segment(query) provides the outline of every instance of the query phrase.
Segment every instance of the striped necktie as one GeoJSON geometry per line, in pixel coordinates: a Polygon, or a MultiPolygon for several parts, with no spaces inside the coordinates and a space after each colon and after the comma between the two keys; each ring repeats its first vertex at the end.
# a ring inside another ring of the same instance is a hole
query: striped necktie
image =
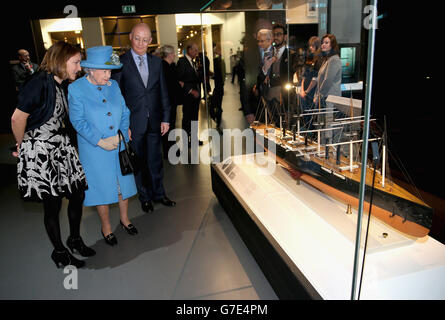
{"type": "Polygon", "coordinates": [[[149,73],[148,72],[148,68],[145,62],[145,55],[141,55],[143,56],[138,56],[139,60],[139,71],[145,87],[147,87],[148,77],[149,73]]]}

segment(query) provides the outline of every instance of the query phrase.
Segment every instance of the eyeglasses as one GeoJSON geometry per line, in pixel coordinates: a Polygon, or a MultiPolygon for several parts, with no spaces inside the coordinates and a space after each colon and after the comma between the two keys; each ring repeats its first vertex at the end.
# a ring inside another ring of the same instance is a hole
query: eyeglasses
{"type": "Polygon", "coordinates": [[[281,36],[285,33],[273,33],[273,36],[281,36]]]}
{"type": "Polygon", "coordinates": [[[140,38],[136,36],[137,37],[132,38],[137,42],[141,42],[145,44],[149,43],[150,39],[146,38],[140,38]]]}

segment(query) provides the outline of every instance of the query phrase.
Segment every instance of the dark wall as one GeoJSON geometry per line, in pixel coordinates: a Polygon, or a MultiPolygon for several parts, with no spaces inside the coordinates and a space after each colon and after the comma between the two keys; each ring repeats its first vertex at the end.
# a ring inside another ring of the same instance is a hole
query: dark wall
{"type": "Polygon", "coordinates": [[[372,105],[372,113],[380,119],[386,114],[391,149],[394,155],[403,160],[404,165],[418,187],[441,197],[445,199],[445,189],[442,185],[445,178],[445,171],[441,169],[443,161],[439,156],[443,143],[443,127],[444,115],[443,104],[436,89],[439,83],[437,66],[440,62],[441,53],[438,48],[440,38],[435,31],[437,27],[437,15],[431,7],[401,5],[397,6],[392,2],[386,1],[379,1],[379,15],[383,15],[379,21],[376,37],[375,60],[372,105]]]}

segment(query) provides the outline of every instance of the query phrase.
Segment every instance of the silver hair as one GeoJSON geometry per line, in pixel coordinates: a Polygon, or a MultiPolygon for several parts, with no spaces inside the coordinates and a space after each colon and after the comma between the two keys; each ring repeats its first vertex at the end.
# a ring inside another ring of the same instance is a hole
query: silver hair
{"type": "Polygon", "coordinates": [[[271,40],[273,36],[272,30],[268,29],[260,29],[258,32],[257,37],[261,35],[265,35],[268,40],[271,40]]]}
{"type": "Polygon", "coordinates": [[[173,46],[169,45],[165,45],[160,48],[160,50],[161,58],[165,58],[168,54],[175,53],[175,50],[173,46]]]}

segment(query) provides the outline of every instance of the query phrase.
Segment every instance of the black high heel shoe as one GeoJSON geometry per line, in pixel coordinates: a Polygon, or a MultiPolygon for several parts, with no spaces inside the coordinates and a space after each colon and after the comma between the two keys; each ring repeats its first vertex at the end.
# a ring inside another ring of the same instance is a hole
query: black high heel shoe
{"type": "Polygon", "coordinates": [[[116,236],[112,233],[108,234],[110,235],[105,236],[101,230],[102,235],[105,240],[106,243],[112,246],[117,245],[117,240],[116,236]]]}
{"type": "Polygon", "coordinates": [[[66,243],[68,247],[74,255],[75,251],[77,251],[80,255],[84,257],[88,257],[92,256],[96,254],[95,250],[86,246],[83,241],[81,237],[75,238],[74,238],[70,236],[67,240],[66,243]]]}
{"type": "Polygon", "coordinates": [[[139,233],[138,232],[136,228],[133,224],[129,224],[128,227],[123,224],[121,220],[120,223],[120,224],[125,231],[129,234],[131,235],[135,235],[139,233]]]}
{"type": "Polygon", "coordinates": [[[54,249],[51,255],[52,260],[53,260],[56,265],[57,268],[60,268],[59,264],[60,265],[64,267],[68,265],[72,265],[76,267],[77,268],[81,268],[85,266],[85,262],[77,259],[69,253],[70,252],[66,249],[62,251],[57,251],[54,249]]]}

